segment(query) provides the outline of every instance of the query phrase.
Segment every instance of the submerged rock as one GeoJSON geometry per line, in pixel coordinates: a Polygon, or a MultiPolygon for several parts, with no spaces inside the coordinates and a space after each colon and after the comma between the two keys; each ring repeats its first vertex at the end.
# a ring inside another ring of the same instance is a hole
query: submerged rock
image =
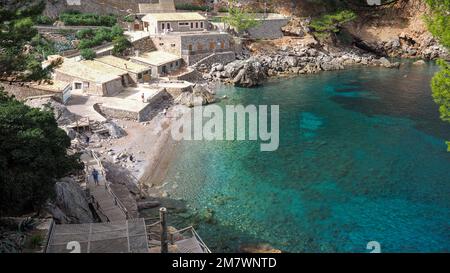
{"type": "Polygon", "coordinates": [[[256,244],[254,245],[241,245],[239,249],[240,252],[245,253],[282,253],[282,251],[274,248],[268,244],[256,244]]]}

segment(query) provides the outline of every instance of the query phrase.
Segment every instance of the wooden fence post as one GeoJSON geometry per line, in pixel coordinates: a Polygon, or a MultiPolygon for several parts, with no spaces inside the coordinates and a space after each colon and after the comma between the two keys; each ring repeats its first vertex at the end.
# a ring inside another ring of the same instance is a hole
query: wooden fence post
{"type": "Polygon", "coordinates": [[[159,209],[160,214],[160,218],[161,236],[161,253],[168,253],[168,248],[167,222],[166,215],[167,217],[167,209],[164,207],[163,207],[159,209]]]}

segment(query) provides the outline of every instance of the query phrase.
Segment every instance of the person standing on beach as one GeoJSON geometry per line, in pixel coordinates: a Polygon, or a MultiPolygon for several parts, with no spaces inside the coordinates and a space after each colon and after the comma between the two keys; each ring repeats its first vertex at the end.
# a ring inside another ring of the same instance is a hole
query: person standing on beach
{"type": "Polygon", "coordinates": [[[93,180],[94,178],[94,183],[97,185],[99,185],[98,175],[99,175],[98,171],[94,168],[92,172],[93,180]]]}
{"type": "Polygon", "coordinates": [[[145,97],[144,93],[142,93],[141,98],[142,98],[142,102],[145,102],[145,97]]]}

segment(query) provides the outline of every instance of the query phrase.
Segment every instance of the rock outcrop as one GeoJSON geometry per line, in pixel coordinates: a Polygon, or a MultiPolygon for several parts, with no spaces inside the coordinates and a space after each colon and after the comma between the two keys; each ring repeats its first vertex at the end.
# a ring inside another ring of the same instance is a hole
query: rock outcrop
{"type": "Polygon", "coordinates": [[[48,209],[57,223],[62,224],[69,224],[90,223],[94,222],[94,218],[90,209],[88,200],[84,192],[74,179],[70,178],[64,178],[55,184],[56,197],[54,202],[48,205],[48,209]]]}
{"type": "Polygon", "coordinates": [[[378,58],[374,55],[355,49],[344,51],[335,50],[331,52],[324,49],[319,50],[315,48],[315,44],[300,44],[296,46],[282,47],[277,52],[268,52],[257,54],[246,60],[237,60],[225,66],[217,64],[213,66],[210,72],[204,76],[208,80],[216,80],[244,87],[251,87],[259,85],[269,76],[279,76],[297,74],[313,74],[322,71],[327,71],[344,69],[345,67],[357,65],[376,66],[391,68],[398,68],[401,64],[397,62],[394,63],[383,57],[378,58]]]}
{"type": "Polygon", "coordinates": [[[207,77],[209,78],[228,79],[227,82],[231,83],[237,86],[244,87],[254,87],[262,84],[266,80],[268,75],[266,67],[262,64],[260,58],[252,57],[246,60],[237,60],[226,65],[227,66],[216,65],[212,67],[211,71],[207,77]]]}
{"type": "Polygon", "coordinates": [[[215,102],[214,94],[206,87],[203,85],[198,84],[194,85],[191,92],[187,91],[182,93],[176,98],[174,102],[180,104],[190,107],[198,106],[203,105],[209,104],[215,102]]]}

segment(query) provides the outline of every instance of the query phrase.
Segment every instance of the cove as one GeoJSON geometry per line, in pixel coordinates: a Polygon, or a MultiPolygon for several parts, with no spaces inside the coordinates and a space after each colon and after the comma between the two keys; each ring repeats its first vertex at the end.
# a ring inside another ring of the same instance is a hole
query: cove
{"type": "Polygon", "coordinates": [[[165,180],[167,189],[173,197],[185,200],[193,214],[209,214],[209,221],[198,221],[196,228],[208,246],[215,252],[231,252],[246,244],[267,243],[276,248],[291,252],[369,252],[366,248],[368,241],[380,242],[381,252],[450,252],[450,153],[446,152],[445,140],[450,138],[450,125],[439,120],[438,108],[432,100],[429,81],[438,68],[432,64],[417,67],[406,62],[400,69],[362,68],[330,72],[272,81],[259,88],[247,89],[224,86],[218,91],[218,96],[227,95],[228,99],[219,103],[223,108],[227,105],[279,105],[280,133],[279,149],[272,152],[260,152],[258,141],[184,141],[179,143],[165,180]]]}

